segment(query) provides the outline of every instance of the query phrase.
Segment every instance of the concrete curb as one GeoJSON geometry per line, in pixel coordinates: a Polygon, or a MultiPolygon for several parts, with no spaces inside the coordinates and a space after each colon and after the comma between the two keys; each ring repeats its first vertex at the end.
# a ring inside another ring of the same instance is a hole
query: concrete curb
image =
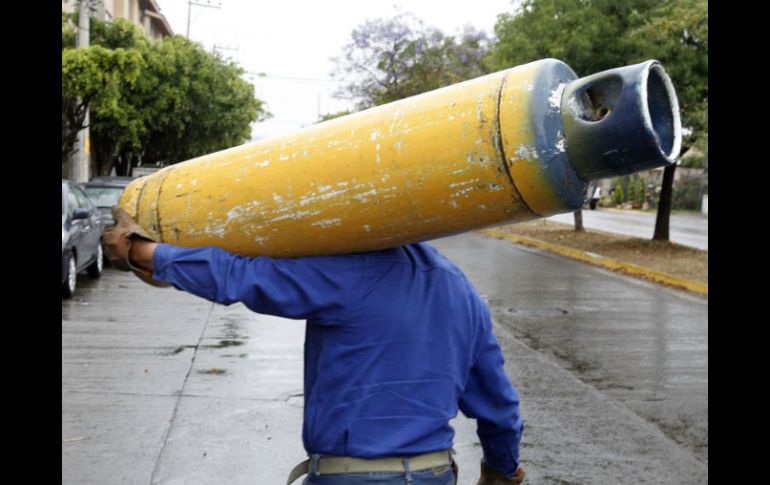
{"type": "Polygon", "coordinates": [[[708,285],[696,281],[679,278],[664,273],[596,254],[519,235],[506,233],[496,229],[486,229],[479,232],[486,235],[524,245],[538,248],[559,254],[591,264],[604,267],[613,271],[620,272],[632,276],[639,277],[674,288],[681,289],[708,296],[708,285]]]}

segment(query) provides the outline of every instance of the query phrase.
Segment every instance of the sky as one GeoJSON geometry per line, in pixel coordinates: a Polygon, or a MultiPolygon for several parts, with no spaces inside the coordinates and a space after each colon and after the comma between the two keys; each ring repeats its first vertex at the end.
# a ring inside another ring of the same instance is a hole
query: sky
{"type": "Polygon", "coordinates": [[[256,96],[265,102],[273,117],[252,126],[252,140],[261,139],[293,131],[316,122],[320,114],[337,112],[354,106],[352,101],[335,99],[332,95],[339,85],[330,77],[335,65],[331,58],[342,54],[343,46],[349,42],[352,30],[366,21],[392,17],[400,12],[411,12],[429,26],[437,28],[447,35],[458,34],[466,24],[491,34],[498,14],[513,11],[512,0],[409,0],[273,0],[266,2],[251,0],[193,0],[194,4],[190,9],[187,0],[156,0],[175,34],[187,35],[188,9],[190,13],[190,39],[201,43],[209,50],[216,49],[223,55],[231,58],[252,75],[246,77],[255,87],[256,96]],[[221,8],[203,7],[195,4],[213,5],[221,8]]]}

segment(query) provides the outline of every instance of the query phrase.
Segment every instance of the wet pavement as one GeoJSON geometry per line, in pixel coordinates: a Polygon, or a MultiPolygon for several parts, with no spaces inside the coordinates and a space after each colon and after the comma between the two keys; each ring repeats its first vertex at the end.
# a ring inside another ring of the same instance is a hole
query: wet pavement
{"type": "MultiPolygon", "coordinates": [[[[643,213],[631,211],[609,210],[583,210],[583,224],[587,228],[648,239],[653,237],[656,217],[656,213],[643,213]]],[[[669,222],[670,241],[703,250],[708,250],[708,216],[695,214],[671,214],[669,222]]],[[[575,216],[571,213],[550,216],[548,219],[553,221],[573,225],[575,216]]]]}
{"type": "MultiPolygon", "coordinates": [[[[170,289],[151,288],[129,274],[108,269],[99,281],[82,278],[74,300],[62,300],[62,484],[281,484],[293,465],[305,458],[301,443],[304,322],[254,314],[240,304],[225,307],[170,289]]],[[[467,273],[492,310],[496,333],[506,356],[506,370],[521,394],[525,426],[521,457],[531,484],[707,484],[708,457],[707,300],[632,279],[546,253],[472,233],[433,242],[467,273]]],[[[461,484],[475,484],[481,455],[474,422],[461,416],[454,420],[461,484]]]]}

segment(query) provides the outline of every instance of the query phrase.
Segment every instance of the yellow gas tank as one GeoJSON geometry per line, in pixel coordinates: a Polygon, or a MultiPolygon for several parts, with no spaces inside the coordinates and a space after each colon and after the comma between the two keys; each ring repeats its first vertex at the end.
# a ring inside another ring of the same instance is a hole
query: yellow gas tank
{"type": "Polygon", "coordinates": [[[563,61],[545,59],[300,129],[293,133],[232,148],[173,165],[130,183],[118,203],[161,242],[190,247],[213,245],[246,256],[263,255],[281,257],[361,252],[430,239],[493,225],[526,220],[576,210],[584,203],[589,180],[671,164],[678,154],[681,134],[676,96],[668,76],[656,60],[612,70],[581,79],[563,61]]]}

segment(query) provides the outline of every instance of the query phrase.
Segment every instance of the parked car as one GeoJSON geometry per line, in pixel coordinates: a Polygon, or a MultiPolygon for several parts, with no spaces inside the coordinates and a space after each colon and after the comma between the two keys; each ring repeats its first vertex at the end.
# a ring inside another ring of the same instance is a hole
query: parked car
{"type": "Polygon", "coordinates": [[[74,295],[77,283],[77,274],[84,269],[91,278],[97,278],[101,275],[103,267],[103,254],[101,240],[102,234],[105,227],[105,222],[100,212],[82,189],[62,179],[62,296],[69,299],[74,295]]]}
{"type": "Polygon", "coordinates": [[[134,178],[130,177],[116,176],[105,177],[107,176],[94,178],[90,181],[81,185],[87,194],[98,208],[105,220],[107,226],[114,224],[111,208],[118,203],[119,198],[125,188],[134,178]]]}

